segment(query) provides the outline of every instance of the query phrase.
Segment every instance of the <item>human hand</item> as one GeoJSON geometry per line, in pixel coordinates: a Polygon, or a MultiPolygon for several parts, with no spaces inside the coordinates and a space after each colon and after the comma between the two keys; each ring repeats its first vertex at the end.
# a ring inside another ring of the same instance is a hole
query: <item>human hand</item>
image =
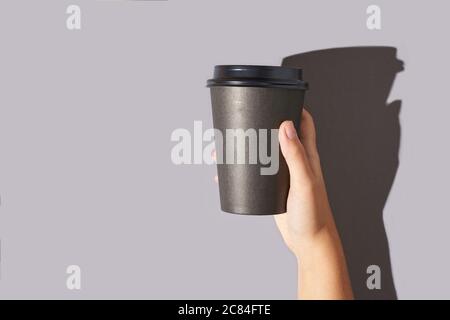
{"type": "MultiPolygon", "coordinates": [[[[285,242],[291,251],[299,258],[302,246],[306,245],[318,234],[326,228],[333,228],[334,224],[328,200],[319,157],[316,145],[316,136],[314,123],[311,115],[304,108],[301,117],[301,126],[300,138],[297,133],[292,121],[285,121],[280,125],[279,132],[279,139],[281,150],[289,168],[290,176],[290,188],[287,203],[287,213],[275,215],[275,220],[285,242]]],[[[216,162],[216,152],[213,150],[212,157],[216,162]]],[[[216,184],[218,181],[217,174],[214,178],[216,184]]]]}
{"type": "Polygon", "coordinates": [[[289,168],[290,176],[290,188],[288,196],[286,214],[275,215],[275,220],[285,242],[298,259],[301,255],[303,250],[320,232],[334,229],[334,223],[329,204],[316,143],[316,133],[312,116],[303,108],[301,120],[299,137],[292,121],[285,121],[280,125],[279,132],[280,148],[289,168]]]}
{"type": "Polygon", "coordinates": [[[296,257],[298,262],[298,297],[304,299],[352,299],[353,296],[345,258],[341,243],[334,221],[328,199],[316,143],[316,133],[313,119],[307,111],[303,110],[301,117],[300,132],[300,137],[291,121],[285,121],[280,125],[279,136],[280,147],[289,169],[290,177],[290,188],[287,201],[287,213],[275,215],[275,220],[285,242],[296,257]]]}

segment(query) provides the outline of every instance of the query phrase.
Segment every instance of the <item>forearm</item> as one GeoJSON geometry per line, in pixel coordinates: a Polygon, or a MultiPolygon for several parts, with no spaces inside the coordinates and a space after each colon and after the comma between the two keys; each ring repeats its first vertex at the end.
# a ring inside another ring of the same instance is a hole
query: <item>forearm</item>
{"type": "Polygon", "coordinates": [[[353,295],[347,269],[345,258],[339,236],[335,227],[334,222],[330,222],[323,229],[302,245],[302,250],[297,254],[298,266],[298,299],[352,299],[353,295]]]}

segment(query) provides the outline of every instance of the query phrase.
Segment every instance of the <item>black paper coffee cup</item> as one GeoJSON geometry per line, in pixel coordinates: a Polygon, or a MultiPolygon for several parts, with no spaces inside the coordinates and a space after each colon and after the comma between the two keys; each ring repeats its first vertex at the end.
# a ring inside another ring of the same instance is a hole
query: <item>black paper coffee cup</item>
{"type": "Polygon", "coordinates": [[[278,145],[278,128],[283,121],[291,120],[299,131],[301,111],[307,83],[302,80],[302,69],[270,66],[224,65],[215,67],[214,77],[206,82],[211,91],[213,121],[216,132],[215,138],[221,209],[226,212],[253,215],[272,215],[286,212],[286,204],[289,187],[289,172],[278,145]]]}

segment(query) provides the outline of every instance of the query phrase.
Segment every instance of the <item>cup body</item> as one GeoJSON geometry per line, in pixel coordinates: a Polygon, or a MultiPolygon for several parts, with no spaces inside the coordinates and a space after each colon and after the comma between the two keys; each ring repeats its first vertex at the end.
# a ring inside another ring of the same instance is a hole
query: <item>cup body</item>
{"type": "Polygon", "coordinates": [[[217,148],[217,137],[216,146],[219,163],[217,164],[221,209],[225,212],[250,215],[272,215],[286,212],[286,205],[289,188],[289,174],[287,166],[278,145],[278,134],[277,130],[282,122],[286,120],[292,120],[298,132],[299,128],[301,112],[304,100],[305,90],[297,88],[247,86],[220,85],[211,87],[212,112],[214,128],[223,134],[222,148],[217,148]],[[237,128],[246,133],[244,143],[238,143],[239,137],[235,134],[236,140],[230,140],[226,132],[230,130],[235,133],[237,128]],[[250,161],[250,153],[255,151],[255,143],[251,144],[250,141],[254,141],[252,132],[257,134],[257,150],[258,158],[256,163],[250,161]],[[261,161],[260,153],[270,156],[272,162],[261,161]],[[237,154],[245,154],[245,163],[238,163],[237,154]],[[229,163],[227,155],[233,151],[236,161],[229,163]],[[268,135],[265,142],[261,138],[264,134],[268,135]],[[266,174],[262,174],[262,168],[266,168],[266,174]],[[270,152],[277,152],[276,156],[270,152]]]}

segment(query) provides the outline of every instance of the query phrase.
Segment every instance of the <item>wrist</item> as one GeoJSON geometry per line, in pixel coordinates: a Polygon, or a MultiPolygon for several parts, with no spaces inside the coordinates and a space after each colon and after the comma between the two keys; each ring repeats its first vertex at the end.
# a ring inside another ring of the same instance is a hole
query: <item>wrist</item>
{"type": "Polygon", "coordinates": [[[331,220],[325,223],[320,229],[313,233],[305,236],[299,239],[298,245],[294,248],[293,252],[298,262],[303,261],[311,257],[313,253],[322,248],[336,245],[341,246],[340,241],[334,221],[331,220]]]}
{"type": "Polygon", "coordinates": [[[312,237],[304,242],[299,251],[295,255],[297,259],[298,267],[298,276],[299,298],[306,299],[351,299],[353,296],[344,254],[340,239],[334,223],[329,223],[312,237]]]}

